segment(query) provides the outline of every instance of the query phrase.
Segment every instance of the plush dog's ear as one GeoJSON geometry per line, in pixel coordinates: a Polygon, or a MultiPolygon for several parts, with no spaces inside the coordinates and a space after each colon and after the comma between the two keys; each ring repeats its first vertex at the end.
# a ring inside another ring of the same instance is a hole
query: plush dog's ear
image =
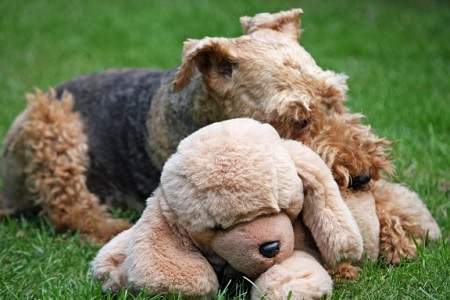
{"type": "Polygon", "coordinates": [[[250,34],[256,31],[263,29],[271,29],[288,35],[296,41],[300,38],[300,16],[303,12],[302,9],[293,9],[288,11],[283,11],[275,14],[263,13],[258,14],[253,17],[249,17],[245,16],[240,18],[240,22],[242,26],[243,30],[245,34],[250,34]]]}
{"type": "Polygon", "coordinates": [[[194,245],[189,237],[178,229],[176,225],[170,222],[164,215],[162,209],[166,204],[162,190],[157,189],[153,197],[148,199],[147,206],[138,222],[132,227],[132,234],[126,252],[124,267],[127,271],[128,283],[136,289],[147,289],[152,293],[180,293],[187,298],[209,298],[217,293],[218,285],[217,277],[212,267],[206,259],[194,245]]]}
{"type": "Polygon", "coordinates": [[[340,195],[339,190],[330,170],[319,156],[309,148],[298,142],[290,140],[284,142],[285,147],[290,153],[296,165],[298,173],[303,182],[305,196],[302,214],[305,225],[309,228],[320,251],[326,263],[332,266],[343,260],[349,260],[356,261],[361,258],[363,251],[363,244],[361,235],[355,220],[340,195]]]}
{"type": "Polygon", "coordinates": [[[234,62],[229,40],[225,38],[205,38],[201,40],[189,40],[185,42],[184,47],[182,64],[176,73],[173,83],[173,90],[177,92],[183,89],[190,81],[195,72],[196,68],[201,72],[205,83],[211,88],[222,94],[229,88],[229,80],[232,74],[234,62]]]}

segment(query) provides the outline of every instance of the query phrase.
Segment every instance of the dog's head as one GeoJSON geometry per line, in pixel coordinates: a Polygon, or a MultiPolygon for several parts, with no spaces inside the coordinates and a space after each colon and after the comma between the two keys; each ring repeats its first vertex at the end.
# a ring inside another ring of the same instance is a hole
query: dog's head
{"type": "Polygon", "coordinates": [[[312,57],[298,42],[301,35],[300,22],[301,8],[274,14],[262,13],[252,17],[242,17],[241,22],[245,35],[235,38],[205,38],[201,40],[190,40],[185,43],[183,62],[175,76],[174,89],[178,91],[184,88],[195,74],[201,77],[210,98],[206,99],[198,118],[202,124],[238,117],[249,117],[272,124],[283,138],[293,139],[301,141],[320,154],[330,168],[341,190],[367,188],[371,179],[378,179],[382,170],[391,176],[394,172],[389,155],[389,142],[374,135],[368,126],[361,124],[359,115],[349,113],[344,105],[348,88],[345,75],[321,69],[312,57]]]}
{"type": "Polygon", "coordinates": [[[333,176],[338,184],[341,191],[370,190],[373,180],[379,180],[383,170],[390,176],[394,176],[394,167],[390,159],[391,150],[390,147],[392,143],[383,138],[377,137],[371,130],[370,126],[362,124],[360,120],[363,115],[357,114],[342,113],[344,114],[333,114],[323,115],[323,118],[311,123],[302,133],[292,138],[303,142],[320,155],[332,171],[333,176]]]}
{"type": "Polygon", "coordinates": [[[345,75],[322,70],[308,52],[298,42],[300,35],[300,20],[301,8],[292,10],[273,14],[262,13],[252,17],[241,17],[241,23],[245,34],[236,38],[205,38],[201,40],[190,40],[185,43],[183,61],[175,77],[173,85],[175,91],[181,91],[196,75],[201,77],[209,96],[207,107],[215,106],[209,113],[210,121],[214,122],[237,117],[251,117],[261,121],[288,121],[295,124],[295,128],[302,129],[323,105],[331,110],[344,111],[343,102],[347,88],[345,75]]]}
{"type": "Polygon", "coordinates": [[[379,180],[383,171],[390,176],[394,176],[395,170],[391,160],[392,142],[378,136],[372,132],[371,127],[362,123],[362,114],[341,113],[325,111],[322,108],[312,115],[310,121],[300,130],[296,127],[296,123],[286,118],[285,120],[274,119],[270,121],[282,137],[300,141],[320,155],[330,169],[341,191],[371,190],[373,180],[379,180]]]}

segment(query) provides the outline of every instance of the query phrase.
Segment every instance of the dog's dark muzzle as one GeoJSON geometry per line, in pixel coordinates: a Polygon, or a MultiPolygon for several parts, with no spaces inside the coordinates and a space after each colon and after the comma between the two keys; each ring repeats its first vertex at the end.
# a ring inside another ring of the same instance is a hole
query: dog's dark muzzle
{"type": "Polygon", "coordinates": [[[370,174],[360,174],[362,175],[355,176],[351,176],[350,179],[349,183],[348,188],[359,189],[361,188],[369,182],[370,182],[371,178],[370,174]]]}

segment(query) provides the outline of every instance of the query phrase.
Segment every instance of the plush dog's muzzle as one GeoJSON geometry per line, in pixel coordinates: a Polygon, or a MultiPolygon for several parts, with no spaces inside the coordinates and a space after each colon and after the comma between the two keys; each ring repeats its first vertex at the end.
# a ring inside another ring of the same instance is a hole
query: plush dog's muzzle
{"type": "Polygon", "coordinates": [[[259,217],[255,220],[235,225],[227,230],[219,231],[212,241],[211,246],[212,250],[221,257],[236,270],[251,278],[255,278],[266,271],[272,266],[286,259],[292,255],[294,248],[294,235],[291,221],[287,215],[283,213],[259,217]]]}

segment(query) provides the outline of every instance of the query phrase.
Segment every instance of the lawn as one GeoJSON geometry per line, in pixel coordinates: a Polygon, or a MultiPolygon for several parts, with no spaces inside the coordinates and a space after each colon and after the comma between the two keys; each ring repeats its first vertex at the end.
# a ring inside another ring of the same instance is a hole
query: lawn
{"type": "MultiPolygon", "coordinates": [[[[377,134],[396,141],[394,157],[397,168],[396,181],[403,182],[419,193],[441,226],[443,238],[438,242],[419,248],[419,258],[415,261],[404,261],[397,267],[386,266],[383,262],[364,262],[361,278],[355,282],[337,282],[331,299],[448,299],[450,295],[450,221],[448,217],[450,202],[450,14],[450,3],[446,1],[416,0],[380,1],[316,1],[234,0],[222,1],[152,0],[106,1],[4,0],[0,2],[0,140],[2,140],[13,119],[25,107],[24,94],[36,87],[46,89],[74,76],[113,67],[146,67],[167,68],[179,65],[183,40],[208,36],[237,36],[241,34],[238,18],[243,15],[253,15],[262,11],[274,12],[295,7],[303,8],[301,44],[308,50],[322,67],[346,73],[350,77],[349,106],[353,112],[362,112],[377,134]]],[[[99,285],[90,278],[89,263],[99,248],[79,242],[77,234],[55,233],[44,218],[21,217],[0,220],[0,299],[111,299],[112,295],[103,295],[99,285]]],[[[116,298],[145,298],[143,294],[135,296],[124,291],[116,298]]]]}

